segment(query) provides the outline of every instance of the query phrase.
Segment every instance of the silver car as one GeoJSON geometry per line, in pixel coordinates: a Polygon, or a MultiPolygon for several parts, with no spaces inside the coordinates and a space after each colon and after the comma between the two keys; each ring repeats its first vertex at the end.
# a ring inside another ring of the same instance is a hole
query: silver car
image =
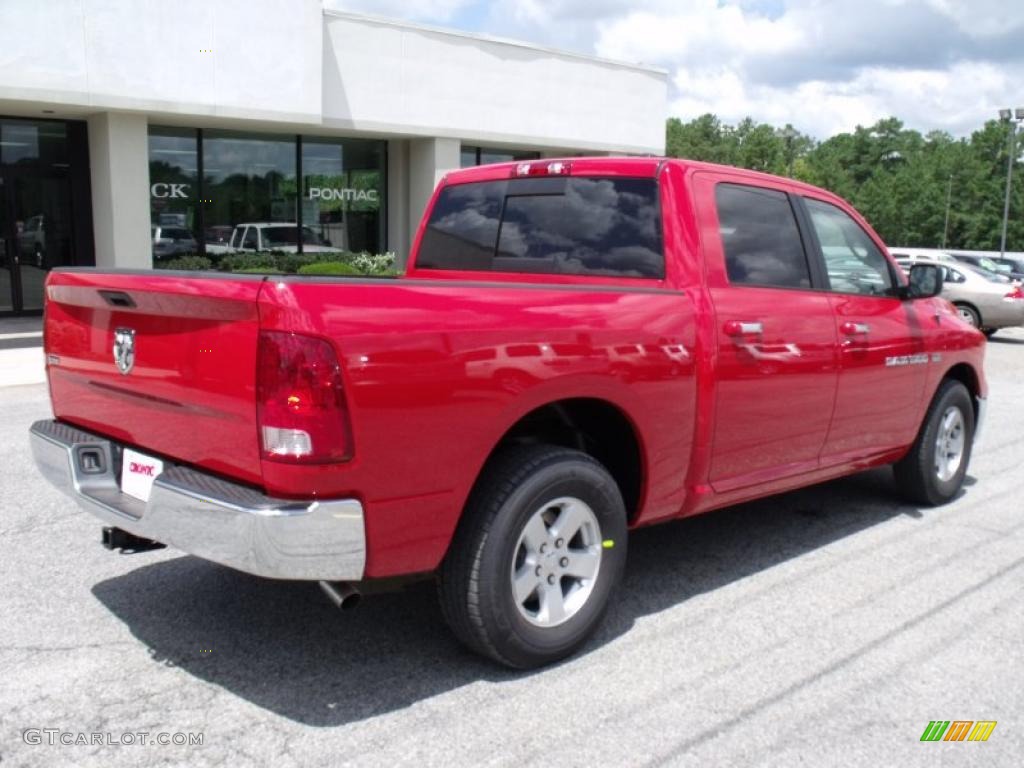
{"type": "Polygon", "coordinates": [[[956,306],[960,317],[990,336],[1000,328],[1024,325],[1024,293],[1020,286],[1003,282],[997,277],[967,264],[928,259],[907,259],[897,258],[897,263],[905,269],[914,264],[933,264],[943,269],[944,281],[942,295],[956,306]]]}

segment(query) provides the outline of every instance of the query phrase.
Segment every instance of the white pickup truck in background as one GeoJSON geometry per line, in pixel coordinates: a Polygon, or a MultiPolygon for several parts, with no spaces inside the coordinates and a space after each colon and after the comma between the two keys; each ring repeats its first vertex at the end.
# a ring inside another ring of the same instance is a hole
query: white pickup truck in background
{"type": "MultiPolygon", "coordinates": [[[[206,243],[207,254],[222,255],[240,252],[275,251],[294,253],[298,252],[298,225],[294,222],[249,222],[236,225],[227,244],[206,243]]],[[[330,241],[324,241],[311,227],[302,227],[303,249],[304,253],[340,253],[344,251],[344,247],[337,247],[330,241]]]]}

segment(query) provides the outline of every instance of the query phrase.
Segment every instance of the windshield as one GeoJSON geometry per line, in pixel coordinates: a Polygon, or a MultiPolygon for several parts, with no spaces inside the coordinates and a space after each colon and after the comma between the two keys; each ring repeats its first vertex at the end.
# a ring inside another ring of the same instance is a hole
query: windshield
{"type": "MultiPolygon", "coordinates": [[[[297,241],[298,227],[293,225],[283,225],[279,226],[266,227],[262,229],[263,247],[270,248],[277,246],[296,245],[297,241]]],[[[304,243],[316,245],[322,244],[320,239],[313,230],[304,226],[302,233],[304,243]]]]}

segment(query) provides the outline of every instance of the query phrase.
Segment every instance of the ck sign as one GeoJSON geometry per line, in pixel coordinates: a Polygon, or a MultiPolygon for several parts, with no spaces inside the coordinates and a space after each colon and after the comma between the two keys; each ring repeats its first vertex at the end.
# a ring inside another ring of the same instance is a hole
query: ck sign
{"type": "Polygon", "coordinates": [[[164,183],[155,183],[151,185],[151,196],[157,198],[188,198],[187,188],[191,185],[184,183],[164,183]]]}

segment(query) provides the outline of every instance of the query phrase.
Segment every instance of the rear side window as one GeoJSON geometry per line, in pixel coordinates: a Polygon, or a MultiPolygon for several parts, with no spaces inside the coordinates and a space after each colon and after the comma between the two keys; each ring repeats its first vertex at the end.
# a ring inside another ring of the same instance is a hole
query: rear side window
{"type": "Polygon", "coordinates": [[[523,179],[455,185],[443,188],[432,211],[417,257],[417,266],[432,269],[664,278],[664,261],[656,179],[563,177],[523,179]]]}
{"type": "Polygon", "coordinates": [[[728,276],[730,283],[788,288],[810,288],[809,267],[792,208],[786,194],[775,190],[742,185],[720,184],[716,188],[716,202],[728,276]]]}

